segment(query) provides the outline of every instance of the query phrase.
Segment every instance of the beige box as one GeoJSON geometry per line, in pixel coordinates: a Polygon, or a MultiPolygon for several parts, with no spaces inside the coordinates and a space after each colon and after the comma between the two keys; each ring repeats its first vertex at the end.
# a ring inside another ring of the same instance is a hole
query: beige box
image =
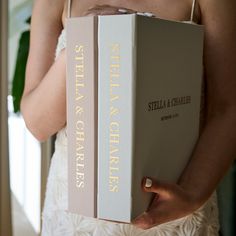
{"type": "Polygon", "coordinates": [[[68,152],[68,207],[70,212],[92,217],[96,217],[97,205],[97,17],[89,16],[88,17],[68,18],[66,24],[67,52],[67,120],[68,152]]]}

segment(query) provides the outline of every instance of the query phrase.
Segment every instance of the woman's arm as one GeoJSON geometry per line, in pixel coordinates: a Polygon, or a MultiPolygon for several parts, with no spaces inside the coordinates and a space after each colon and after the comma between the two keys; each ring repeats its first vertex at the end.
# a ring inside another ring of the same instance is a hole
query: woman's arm
{"type": "Polygon", "coordinates": [[[236,157],[236,1],[232,0],[199,0],[202,14],[202,22],[205,26],[205,34],[204,57],[205,73],[207,84],[207,109],[206,126],[201,136],[191,161],[180,179],[180,183],[183,187],[191,190],[201,203],[209,197],[236,157]]]}
{"type": "Polygon", "coordinates": [[[236,156],[236,0],[199,0],[199,3],[202,15],[202,22],[205,26],[204,57],[205,74],[207,82],[207,114],[205,127],[199,139],[190,162],[183,173],[177,185],[173,184],[159,182],[154,180],[145,187],[145,182],[143,185],[145,191],[157,193],[149,211],[138,217],[133,223],[137,226],[146,229],[162,223],[182,217],[192,212],[201,206],[210,196],[216,188],[219,182],[229,168],[236,156]]]}
{"type": "Polygon", "coordinates": [[[54,62],[55,53],[58,37],[63,27],[61,21],[62,14],[65,0],[36,0],[33,11],[31,23],[30,46],[30,50],[26,70],[26,76],[25,87],[21,103],[21,111],[27,127],[38,140],[43,141],[63,127],[66,121],[66,93],[65,66],[65,52],[61,53],[56,61],[54,62]]]}

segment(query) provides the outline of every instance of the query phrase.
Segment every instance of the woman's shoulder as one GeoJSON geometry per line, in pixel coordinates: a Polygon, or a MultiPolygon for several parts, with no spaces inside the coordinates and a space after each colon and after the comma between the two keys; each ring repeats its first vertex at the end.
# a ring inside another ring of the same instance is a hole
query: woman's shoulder
{"type": "Polygon", "coordinates": [[[55,49],[56,49],[57,41],[62,29],[61,17],[64,6],[64,2],[67,0],[35,0],[32,14],[30,36],[30,47],[26,71],[26,80],[24,94],[28,94],[41,80],[43,78],[54,61],[55,49]]]}
{"type": "Polygon", "coordinates": [[[229,20],[232,18],[232,21],[235,21],[236,9],[236,1],[234,0],[219,1],[213,0],[195,0],[199,9],[200,15],[201,13],[201,18],[202,22],[207,21],[207,22],[212,21],[217,21],[221,19],[224,21],[224,19],[229,20]]]}
{"type": "Polygon", "coordinates": [[[67,1],[68,0],[35,0],[34,2],[33,15],[35,11],[42,11],[40,12],[43,18],[43,16],[51,15],[52,17],[56,15],[62,14],[64,7],[67,1]]]}

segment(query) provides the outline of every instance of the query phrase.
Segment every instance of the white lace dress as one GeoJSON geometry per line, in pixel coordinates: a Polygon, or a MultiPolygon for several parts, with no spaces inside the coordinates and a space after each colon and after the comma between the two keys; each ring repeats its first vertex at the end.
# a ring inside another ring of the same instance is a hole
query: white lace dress
{"type": "MultiPolygon", "coordinates": [[[[67,145],[66,126],[58,132],[55,145],[55,152],[53,155],[51,162],[47,185],[46,195],[42,217],[43,222],[42,231],[42,236],[186,236],[214,236],[218,235],[219,226],[218,217],[218,213],[216,193],[200,208],[192,214],[174,221],[159,225],[148,230],[141,230],[131,225],[114,223],[96,219],[85,217],[81,215],[69,213],[67,209],[67,145]]],[[[59,38],[56,53],[56,58],[61,50],[66,47],[65,31],[63,30],[59,38]]]]}

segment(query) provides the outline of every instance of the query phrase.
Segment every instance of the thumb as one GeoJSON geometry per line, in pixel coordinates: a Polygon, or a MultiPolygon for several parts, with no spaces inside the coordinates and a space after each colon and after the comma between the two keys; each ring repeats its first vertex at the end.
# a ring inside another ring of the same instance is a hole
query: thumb
{"type": "Polygon", "coordinates": [[[149,177],[145,177],[142,182],[142,186],[145,192],[151,192],[156,193],[160,195],[167,194],[169,194],[171,189],[168,183],[162,182],[163,181],[154,180],[154,179],[149,177]]]}

